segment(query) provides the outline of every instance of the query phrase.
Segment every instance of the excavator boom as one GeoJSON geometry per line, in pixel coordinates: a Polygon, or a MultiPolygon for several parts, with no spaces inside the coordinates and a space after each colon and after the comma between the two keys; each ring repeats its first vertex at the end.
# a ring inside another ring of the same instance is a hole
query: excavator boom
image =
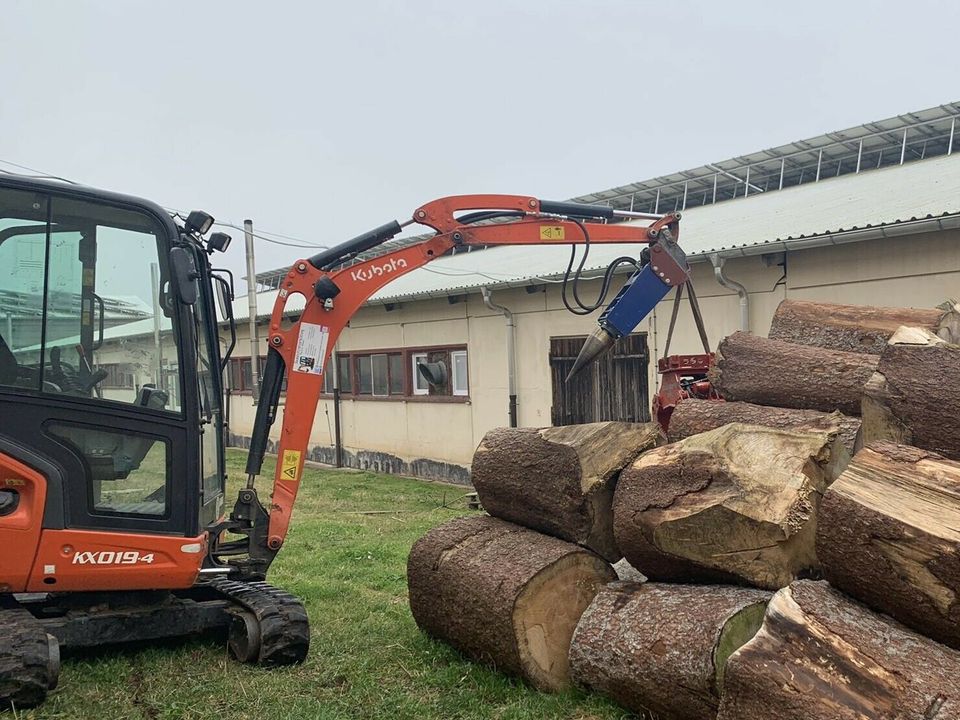
{"type": "MultiPolygon", "coordinates": [[[[247,465],[248,483],[224,529],[246,535],[247,555],[237,558],[238,544],[213,546],[212,557],[229,549],[231,565],[245,575],[261,578],[287,535],[315,414],[324,383],[323,373],[342,330],[365,302],[388,283],[440,257],[457,247],[504,245],[578,245],[635,243],[650,247],[650,263],[641,264],[629,258],[620,258],[607,270],[606,285],[617,263],[632,262],[636,270],[602,315],[599,330],[613,340],[630,332],[671,289],[688,281],[686,258],[678,246],[679,214],[657,215],[619,211],[606,206],[546,201],[528,196],[500,195],[467,195],[442,198],[418,207],[407,222],[390,222],[343,244],[294,263],[281,283],[268,330],[268,354],[247,465]],[[268,510],[259,503],[255,487],[276,415],[284,376],[287,380],[286,399],[271,501],[268,510]],[[378,247],[415,222],[435,230],[432,237],[357,261],[358,255],[378,247]],[[298,294],[307,299],[299,320],[284,328],[288,301],[298,294]],[[645,225],[611,222],[626,219],[650,221],[645,225]]],[[[600,354],[585,347],[589,362],[600,354]]]]}

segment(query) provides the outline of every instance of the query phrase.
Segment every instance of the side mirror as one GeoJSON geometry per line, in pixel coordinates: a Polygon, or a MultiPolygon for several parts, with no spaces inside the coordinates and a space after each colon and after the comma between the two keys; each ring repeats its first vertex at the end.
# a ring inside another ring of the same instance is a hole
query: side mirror
{"type": "Polygon", "coordinates": [[[199,289],[197,280],[199,276],[193,255],[186,248],[176,247],[171,250],[169,255],[172,278],[179,300],[185,304],[192,305],[196,303],[199,289]]]}
{"type": "Polygon", "coordinates": [[[221,319],[228,320],[232,318],[232,304],[234,299],[233,290],[230,283],[224,278],[217,275],[213,275],[215,295],[217,304],[221,319]]]}

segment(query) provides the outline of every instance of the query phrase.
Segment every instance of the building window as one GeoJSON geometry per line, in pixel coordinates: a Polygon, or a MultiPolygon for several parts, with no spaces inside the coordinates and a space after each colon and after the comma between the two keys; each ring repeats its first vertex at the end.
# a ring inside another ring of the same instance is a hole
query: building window
{"type": "MultiPolygon", "coordinates": [[[[341,394],[346,396],[395,399],[432,397],[436,398],[451,397],[465,398],[469,396],[467,350],[464,346],[421,348],[402,350],[391,350],[338,353],[339,379],[341,394]],[[446,381],[441,385],[430,385],[419,371],[417,366],[425,363],[442,363],[445,369],[446,381]]],[[[324,384],[324,392],[332,394],[332,385],[329,381],[324,384]]]]}
{"type": "Polygon", "coordinates": [[[419,352],[415,353],[411,353],[412,377],[412,395],[429,395],[430,387],[427,381],[422,375],[418,369],[418,364],[427,362],[428,354],[424,352],[419,352]]]}
{"type": "Polygon", "coordinates": [[[337,358],[339,374],[339,384],[341,393],[352,394],[353,388],[351,368],[350,357],[338,354],[337,358]]]}
{"type": "Polygon", "coordinates": [[[465,350],[459,350],[450,352],[451,362],[452,394],[456,396],[466,396],[469,394],[468,389],[468,375],[467,354],[465,350]]]}

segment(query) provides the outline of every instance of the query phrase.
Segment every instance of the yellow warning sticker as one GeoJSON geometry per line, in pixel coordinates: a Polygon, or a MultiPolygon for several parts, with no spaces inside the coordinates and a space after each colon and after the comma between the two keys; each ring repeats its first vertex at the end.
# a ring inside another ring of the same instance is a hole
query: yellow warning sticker
{"type": "Polygon", "coordinates": [[[540,240],[554,241],[557,240],[561,241],[565,239],[565,230],[563,226],[540,225],[540,240]]]}
{"type": "Polygon", "coordinates": [[[299,469],[301,452],[297,450],[284,450],[281,461],[281,475],[282,479],[293,481],[298,481],[299,477],[299,469]]]}

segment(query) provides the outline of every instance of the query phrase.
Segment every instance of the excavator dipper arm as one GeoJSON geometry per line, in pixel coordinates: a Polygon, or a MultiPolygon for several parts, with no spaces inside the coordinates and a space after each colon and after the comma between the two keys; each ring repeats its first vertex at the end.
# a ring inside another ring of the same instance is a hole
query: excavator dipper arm
{"type": "MultiPolygon", "coordinates": [[[[471,195],[442,198],[419,207],[407,223],[391,222],[340,245],[294,263],[280,285],[268,330],[268,354],[247,465],[248,482],[225,529],[246,534],[251,562],[233,560],[232,565],[253,575],[263,575],[287,534],[328,360],[343,328],[370,297],[393,280],[440,257],[457,246],[494,245],[639,243],[653,246],[656,256],[674,259],[667,272],[637,270],[604,315],[627,297],[631,298],[629,313],[634,327],[670,288],[687,280],[686,259],[676,246],[679,215],[654,215],[616,211],[609,207],[545,201],[528,196],[496,195],[471,195]],[[269,443],[269,433],[276,416],[284,376],[287,381],[282,427],[275,451],[278,455],[272,497],[267,509],[261,507],[253,487],[269,443]],[[400,233],[403,227],[415,223],[430,227],[437,233],[427,239],[348,265],[359,253],[372,249],[400,233]],[[290,324],[285,318],[289,301],[299,294],[306,299],[300,319],[290,324]],[[622,218],[651,220],[649,225],[610,224],[606,221],[622,218]],[[638,301],[628,289],[635,286],[643,297],[638,301]],[[660,252],[666,238],[671,252],[660,252]]],[[[238,555],[236,542],[230,552],[221,544],[222,556],[238,555]]],[[[617,326],[622,330],[629,322],[619,317],[617,326]]],[[[214,542],[213,557],[219,552],[214,542]]]]}

